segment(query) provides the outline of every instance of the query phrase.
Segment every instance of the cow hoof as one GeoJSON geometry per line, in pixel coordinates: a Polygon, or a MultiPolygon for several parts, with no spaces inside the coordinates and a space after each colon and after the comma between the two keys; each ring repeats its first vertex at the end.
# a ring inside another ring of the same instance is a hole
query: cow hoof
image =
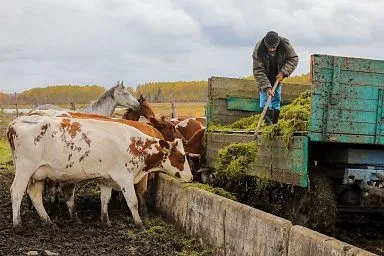
{"type": "Polygon", "coordinates": [[[149,216],[147,208],[141,210],[141,215],[143,218],[147,218],[147,219],[151,216],[149,216]]]}
{"type": "Polygon", "coordinates": [[[13,227],[15,234],[22,234],[24,233],[24,229],[22,225],[20,224],[16,225],[13,225],[13,227]]]}
{"type": "Polygon", "coordinates": [[[102,221],[101,224],[102,226],[107,227],[111,227],[112,225],[110,221],[109,220],[107,221],[102,221]]]}
{"type": "Polygon", "coordinates": [[[80,217],[79,219],[77,216],[71,219],[71,221],[72,223],[78,225],[82,225],[83,224],[81,220],[80,221],[80,217]]]}
{"type": "Polygon", "coordinates": [[[60,229],[56,224],[52,224],[51,227],[54,231],[59,231],[60,229]]]}
{"type": "Polygon", "coordinates": [[[55,231],[59,231],[60,229],[58,225],[52,222],[44,222],[43,225],[50,228],[55,231]]]}
{"type": "Polygon", "coordinates": [[[144,226],[142,222],[138,223],[135,223],[135,225],[136,229],[143,230],[144,228],[144,226]]]}

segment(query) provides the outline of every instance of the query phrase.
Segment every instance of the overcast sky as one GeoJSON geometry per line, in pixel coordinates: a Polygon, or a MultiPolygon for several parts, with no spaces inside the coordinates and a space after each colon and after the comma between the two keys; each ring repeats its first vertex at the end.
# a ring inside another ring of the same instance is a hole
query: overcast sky
{"type": "Polygon", "coordinates": [[[384,0],[279,0],[275,1],[253,0],[0,0],[0,92],[18,92],[35,87],[43,87],[56,84],[100,84],[107,88],[111,87],[119,80],[124,80],[125,84],[135,87],[139,84],[155,81],[206,80],[211,76],[244,77],[252,74],[252,62],[251,55],[255,44],[270,30],[274,30],[291,41],[299,56],[299,65],[294,74],[309,73],[309,55],[316,53],[379,59],[384,59],[384,0]]]}

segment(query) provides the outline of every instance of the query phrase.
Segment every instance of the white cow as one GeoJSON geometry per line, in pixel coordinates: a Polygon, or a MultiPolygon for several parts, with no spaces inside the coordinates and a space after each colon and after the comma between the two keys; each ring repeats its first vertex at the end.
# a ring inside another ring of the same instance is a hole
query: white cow
{"type": "Polygon", "coordinates": [[[98,180],[101,186],[102,210],[102,221],[108,221],[108,204],[110,197],[110,187],[122,191],[132,214],[135,223],[141,227],[142,222],[138,213],[137,204],[137,199],[133,185],[150,171],[162,170],[187,182],[192,179],[192,174],[186,158],[181,139],[171,143],[148,136],[137,129],[120,123],[98,120],[32,115],[17,118],[9,124],[7,135],[12,151],[16,170],[14,180],[11,187],[13,218],[13,226],[21,226],[20,206],[23,195],[26,189],[41,219],[46,222],[53,224],[42,203],[42,196],[45,179],[75,184],[84,180],[98,180]]]}

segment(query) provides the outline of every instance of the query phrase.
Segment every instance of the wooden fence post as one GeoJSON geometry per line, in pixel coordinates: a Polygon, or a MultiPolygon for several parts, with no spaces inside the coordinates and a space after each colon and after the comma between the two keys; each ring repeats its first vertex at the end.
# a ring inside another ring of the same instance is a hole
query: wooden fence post
{"type": "Polygon", "coordinates": [[[170,103],[173,104],[171,105],[172,111],[171,117],[174,118],[176,117],[176,107],[175,102],[170,103]]]}
{"type": "Polygon", "coordinates": [[[18,106],[17,98],[17,94],[15,91],[15,98],[16,112],[16,117],[20,116],[19,115],[18,106]]]}
{"type": "Polygon", "coordinates": [[[71,104],[70,110],[74,110],[72,111],[76,110],[75,103],[73,102],[69,103],[71,104]]]}

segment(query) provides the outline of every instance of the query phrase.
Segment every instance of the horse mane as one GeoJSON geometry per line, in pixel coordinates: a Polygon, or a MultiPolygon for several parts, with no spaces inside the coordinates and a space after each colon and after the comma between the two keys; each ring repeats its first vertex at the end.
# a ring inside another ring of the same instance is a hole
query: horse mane
{"type": "Polygon", "coordinates": [[[103,101],[109,98],[113,99],[114,101],[114,93],[116,89],[119,85],[118,83],[117,85],[113,87],[108,90],[96,100],[92,102],[91,103],[88,107],[95,108],[93,107],[97,107],[101,105],[103,101]]]}

